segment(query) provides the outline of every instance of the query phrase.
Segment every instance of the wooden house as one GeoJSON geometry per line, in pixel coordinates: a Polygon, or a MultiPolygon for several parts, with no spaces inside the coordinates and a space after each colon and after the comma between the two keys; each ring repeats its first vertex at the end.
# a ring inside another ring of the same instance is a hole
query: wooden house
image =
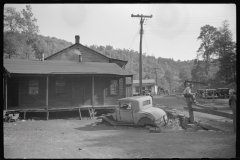
{"type": "Polygon", "coordinates": [[[132,82],[133,75],[129,73],[124,69],[127,61],[110,58],[95,51],[79,43],[79,36],[75,36],[75,44],[44,59],[43,55],[41,60],[15,59],[4,59],[4,65],[3,69],[5,73],[4,80],[4,104],[6,110],[18,110],[26,112],[30,110],[33,111],[45,111],[48,115],[51,111],[63,109],[67,110],[87,108],[116,107],[118,99],[128,96],[132,96],[132,85],[126,85],[126,78],[130,78],[132,82]]]}
{"type": "MultiPolygon", "coordinates": [[[[155,79],[146,79],[142,80],[142,91],[149,90],[150,90],[152,94],[156,95],[157,94],[157,90],[158,88],[156,84],[155,79]]],[[[140,92],[139,87],[139,80],[133,80],[133,95],[137,95],[141,94],[138,92],[140,92]]]]}

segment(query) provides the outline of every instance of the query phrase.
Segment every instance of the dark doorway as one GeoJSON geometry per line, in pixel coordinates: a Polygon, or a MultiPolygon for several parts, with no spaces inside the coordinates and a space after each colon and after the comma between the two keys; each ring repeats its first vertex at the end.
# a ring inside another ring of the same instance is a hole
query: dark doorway
{"type": "Polygon", "coordinates": [[[8,106],[14,107],[18,106],[19,102],[19,82],[17,78],[9,78],[8,80],[8,84],[7,88],[8,88],[7,100],[8,106]]]}

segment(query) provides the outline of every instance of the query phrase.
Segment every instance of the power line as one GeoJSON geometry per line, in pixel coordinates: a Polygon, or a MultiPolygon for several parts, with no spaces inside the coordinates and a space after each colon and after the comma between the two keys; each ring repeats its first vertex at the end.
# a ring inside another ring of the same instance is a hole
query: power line
{"type": "Polygon", "coordinates": [[[149,53],[149,52],[146,41],[145,36],[143,36],[147,50],[148,55],[149,53]]]}
{"type": "Polygon", "coordinates": [[[137,33],[131,34],[129,35],[117,40],[113,42],[111,42],[112,44],[119,43],[119,41],[122,42],[123,40],[124,38],[124,40],[130,37],[131,35],[131,37],[137,34],[139,32],[135,32],[137,33]]]}
{"type": "MultiPolygon", "coordinates": [[[[236,16],[223,16],[222,17],[218,16],[220,17],[205,17],[199,18],[201,17],[189,18],[177,18],[177,20],[187,20],[192,21],[197,20],[195,21],[204,20],[213,20],[216,19],[214,20],[225,19],[223,18],[226,17],[225,18],[229,17],[231,17],[227,19],[236,19],[236,16]]],[[[162,21],[160,22],[169,21],[169,18],[164,19],[160,18],[162,19],[154,19],[150,21],[155,22],[162,21]]]]}
{"type": "Polygon", "coordinates": [[[131,43],[131,44],[128,50],[130,50],[131,47],[133,42],[138,34],[138,32],[137,32],[131,43]]]}

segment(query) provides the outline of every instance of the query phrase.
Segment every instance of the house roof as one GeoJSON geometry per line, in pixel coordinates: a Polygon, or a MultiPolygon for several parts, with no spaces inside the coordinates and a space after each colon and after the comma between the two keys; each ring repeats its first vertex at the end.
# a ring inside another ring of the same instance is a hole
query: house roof
{"type": "Polygon", "coordinates": [[[112,63],[88,62],[63,61],[55,60],[51,60],[41,61],[37,60],[21,59],[4,59],[4,67],[9,73],[20,74],[106,74],[115,75],[128,76],[132,76],[132,74],[128,73],[128,72],[117,65],[118,64],[112,63]]]}
{"type": "MultiPolygon", "coordinates": [[[[145,85],[151,85],[155,84],[155,79],[144,79],[143,81],[142,79],[142,84],[145,85]]],[[[139,84],[139,80],[133,80],[133,85],[138,85],[139,84]]]]}
{"type": "Polygon", "coordinates": [[[75,45],[79,45],[96,53],[100,55],[109,59],[110,60],[114,60],[124,62],[126,65],[128,62],[128,61],[112,58],[111,58],[98,52],[94,50],[79,43],[76,44],[76,43],[60,51],[45,58],[45,60],[47,60],[51,57],[57,56],[56,55],[61,53],[66,50],[74,46],[75,45]]]}

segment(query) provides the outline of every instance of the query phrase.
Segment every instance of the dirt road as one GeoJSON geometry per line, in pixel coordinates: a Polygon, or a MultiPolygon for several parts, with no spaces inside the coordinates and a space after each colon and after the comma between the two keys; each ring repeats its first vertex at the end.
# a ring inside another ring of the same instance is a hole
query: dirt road
{"type": "MultiPolygon", "coordinates": [[[[204,131],[190,132],[183,130],[176,131],[176,130],[158,133],[150,133],[147,128],[141,128],[121,126],[113,127],[115,126],[99,125],[95,126],[91,125],[96,119],[88,119],[78,120],[78,118],[73,118],[71,119],[62,119],[26,121],[19,121],[11,123],[4,123],[4,158],[205,158],[232,158],[236,156],[236,134],[230,130],[218,131],[204,131]]],[[[178,105],[181,102],[174,99],[175,103],[178,105]]],[[[164,101],[163,99],[159,100],[154,99],[154,101],[164,101]]],[[[165,98],[166,102],[168,97],[165,98]]]]}

